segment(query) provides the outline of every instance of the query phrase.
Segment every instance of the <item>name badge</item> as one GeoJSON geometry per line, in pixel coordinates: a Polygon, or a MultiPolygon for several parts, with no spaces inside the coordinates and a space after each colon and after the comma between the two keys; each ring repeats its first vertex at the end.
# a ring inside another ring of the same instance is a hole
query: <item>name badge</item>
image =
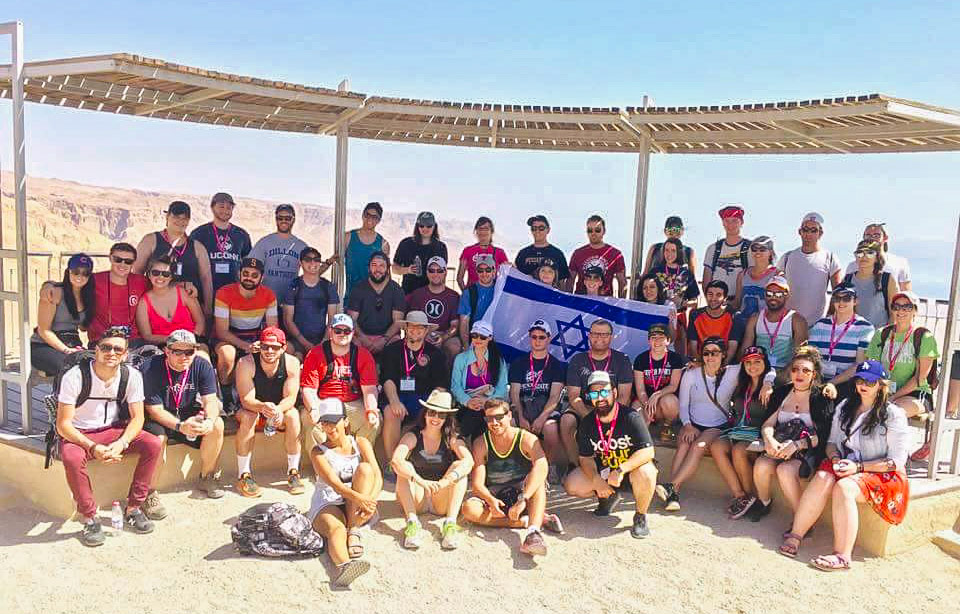
{"type": "Polygon", "coordinates": [[[891,379],[889,380],[888,381],[889,393],[892,394],[896,392],[898,388],[897,383],[891,379]]]}
{"type": "Polygon", "coordinates": [[[215,274],[230,274],[230,263],[219,262],[215,264],[215,274]]]}
{"type": "Polygon", "coordinates": [[[416,384],[414,378],[402,378],[400,381],[400,392],[415,392],[416,388],[416,384]]]}
{"type": "Polygon", "coordinates": [[[601,470],[599,476],[600,474],[601,479],[606,480],[607,480],[612,470],[608,467],[606,467],[601,470]]]}
{"type": "Polygon", "coordinates": [[[182,262],[177,262],[174,268],[174,275],[178,277],[182,275],[182,270],[183,266],[182,262]]]}

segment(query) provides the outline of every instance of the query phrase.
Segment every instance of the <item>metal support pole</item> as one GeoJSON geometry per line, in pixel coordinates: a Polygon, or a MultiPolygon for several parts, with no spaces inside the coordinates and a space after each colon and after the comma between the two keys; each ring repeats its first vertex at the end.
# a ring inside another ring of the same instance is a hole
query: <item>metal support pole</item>
{"type": "MultiPolygon", "coordinates": [[[[348,160],[348,146],[349,120],[338,128],[336,134],[336,165],[334,211],[334,248],[339,260],[334,271],[333,281],[339,292],[342,302],[344,299],[345,289],[345,254],[346,246],[344,238],[345,230],[348,160]]],[[[338,91],[349,91],[349,82],[344,79],[338,86],[338,91]]]]}
{"type": "MultiPolygon", "coordinates": [[[[948,303],[947,320],[944,339],[944,346],[941,353],[942,358],[942,382],[937,391],[934,407],[935,413],[930,445],[931,449],[928,467],[928,479],[935,479],[937,474],[939,449],[944,434],[943,430],[950,371],[954,348],[960,345],[955,341],[956,331],[954,327],[957,320],[957,309],[960,302],[960,217],[958,223],[953,264],[952,278],[948,303]]],[[[951,456],[950,473],[956,475],[959,471],[956,453],[951,456]]]]}
{"type": "Polygon", "coordinates": [[[627,295],[630,299],[635,295],[639,274],[642,269],[641,262],[643,255],[645,225],[646,221],[646,210],[651,142],[649,137],[644,136],[641,140],[641,151],[638,155],[637,184],[635,198],[635,204],[634,227],[631,264],[631,278],[627,295]]]}

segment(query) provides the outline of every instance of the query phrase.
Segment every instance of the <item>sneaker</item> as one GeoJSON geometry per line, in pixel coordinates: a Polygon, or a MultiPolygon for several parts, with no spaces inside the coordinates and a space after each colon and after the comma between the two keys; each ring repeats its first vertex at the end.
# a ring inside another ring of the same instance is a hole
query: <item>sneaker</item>
{"type": "Polygon", "coordinates": [[[294,495],[304,494],[305,489],[297,469],[289,469],[287,479],[289,492],[294,495]]]}
{"type": "Polygon", "coordinates": [[[631,536],[634,538],[640,539],[648,537],[650,533],[646,518],[646,514],[634,513],[633,522],[630,532],[631,536]]]}
{"type": "Polygon", "coordinates": [[[557,534],[564,534],[564,529],[559,517],[556,514],[548,513],[544,515],[543,522],[543,528],[548,531],[557,534]]]}
{"type": "MultiPolygon", "coordinates": [[[[246,473],[241,474],[235,484],[237,491],[243,496],[252,498],[261,497],[261,489],[252,477],[250,473],[244,472],[246,473]]],[[[203,490],[202,485],[200,490],[203,490]]]]}
{"type": "Polygon", "coordinates": [[[339,573],[333,582],[334,586],[340,588],[346,588],[355,580],[362,575],[369,571],[370,567],[370,562],[360,559],[354,559],[343,564],[338,567],[339,573]]]}
{"type": "Polygon", "coordinates": [[[533,556],[541,556],[546,555],[547,551],[546,545],[539,531],[530,531],[523,541],[520,547],[520,552],[533,556]]]}
{"type": "Polygon", "coordinates": [[[148,494],[140,508],[149,520],[163,520],[167,515],[167,511],[163,505],[156,490],[152,490],[148,494]]]}
{"type": "Polygon", "coordinates": [[[666,511],[679,511],[680,509],[679,495],[672,483],[666,483],[656,485],[656,495],[664,501],[666,511]]]}
{"type": "Polygon", "coordinates": [[[137,533],[144,534],[151,533],[154,529],[154,523],[148,519],[141,509],[137,508],[132,510],[127,511],[125,515],[125,525],[137,533]]]}
{"type": "Polygon", "coordinates": [[[442,536],[441,547],[445,550],[451,550],[456,549],[460,546],[461,537],[463,529],[456,522],[444,522],[442,529],[442,536]]]}
{"type": "Polygon", "coordinates": [[[209,499],[218,499],[224,497],[224,492],[221,486],[218,473],[205,476],[201,474],[199,480],[198,489],[206,494],[209,499]]]}
{"type": "Polygon", "coordinates": [[[747,496],[737,498],[731,506],[729,510],[730,516],[731,519],[736,520],[741,518],[754,506],[757,501],[757,497],[750,495],[745,495],[747,496]]]}
{"type": "Polygon", "coordinates": [[[600,517],[609,516],[612,511],[621,498],[621,496],[619,492],[615,490],[611,496],[604,498],[598,498],[598,506],[593,512],[594,515],[600,517]]]}
{"type": "Polygon", "coordinates": [[[80,537],[81,542],[86,546],[93,547],[103,545],[106,539],[106,535],[101,526],[100,522],[94,519],[84,524],[80,537]]]}
{"type": "Polygon", "coordinates": [[[753,522],[758,522],[772,511],[772,501],[766,505],[758,499],[752,507],[747,515],[746,515],[749,520],[753,522]]]}
{"type": "Polygon", "coordinates": [[[417,549],[422,545],[423,539],[423,532],[421,524],[416,520],[409,520],[404,529],[404,537],[403,546],[407,549],[417,549]]]}
{"type": "Polygon", "coordinates": [[[924,443],[920,448],[910,455],[910,460],[916,462],[926,460],[930,455],[931,451],[929,443],[924,443]]]}

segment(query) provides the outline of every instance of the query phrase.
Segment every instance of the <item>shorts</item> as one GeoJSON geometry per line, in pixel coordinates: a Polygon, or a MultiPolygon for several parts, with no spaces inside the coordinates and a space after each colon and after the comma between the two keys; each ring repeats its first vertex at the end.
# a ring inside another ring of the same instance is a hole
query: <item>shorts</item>
{"type": "MultiPolygon", "coordinates": [[[[193,441],[188,440],[184,434],[180,432],[166,427],[152,420],[146,420],[143,426],[143,431],[159,437],[166,436],[169,443],[182,443],[187,445],[196,449],[200,449],[203,436],[198,437],[193,441]]],[[[185,420],[199,413],[201,407],[198,405],[192,408],[182,410],[179,415],[179,420],[185,420]]]]}
{"type": "Polygon", "coordinates": [[[926,412],[931,413],[933,412],[933,406],[931,393],[919,390],[915,390],[903,396],[919,400],[921,404],[926,412]]]}
{"type": "Polygon", "coordinates": [[[458,410],[457,417],[460,433],[467,443],[484,432],[486,427],[482,412],[471,409],[465,406],[461,406],[458,410]]]}
{"type": "Polygon", "coordinates": [[[960,350],[958,350],[953,353],[950,374],[950,380],[960,380],[960,350]]]}
{"type": "Polygon", "coordinates": [[[709,429],[713,429],[722,430],[726,429],[730,425],[724,424],[713,426],[704,426],[691,421],[690,424],[699,430],[701,433],[709,429]]]}
{"type": "Polygon", "coordinates": [[[525,480],[519,480],[507,484],[496,486],[496,490],[490,490],[494,497],[502,501],[508,507],[513,506],[518,500],[523,491],[525,480]]]}

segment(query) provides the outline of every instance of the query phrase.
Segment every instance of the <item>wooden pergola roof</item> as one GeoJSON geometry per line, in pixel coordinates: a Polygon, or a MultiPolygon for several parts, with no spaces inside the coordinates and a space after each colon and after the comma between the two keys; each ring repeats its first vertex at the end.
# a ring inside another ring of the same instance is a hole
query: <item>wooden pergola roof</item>
{"type": "MultiPolygon", "coordinates": [[[[695,107],[556,107],[398,99],[222,73],[126,54],[116,54],[35,62],[25,64],[25,92],[27,101],[73,108],[207,124],[330,135],[346,124],[349,137],[388,141],[513,149],[577,151],[640,152],[647,137],[654,152],[697,154],[767,154],[874,153],[960,150],[960,112],[878,94],[802,101],[695,107]]],[[[0,66],[0,96],[10,98],[10,66],[0,66]]]]}

